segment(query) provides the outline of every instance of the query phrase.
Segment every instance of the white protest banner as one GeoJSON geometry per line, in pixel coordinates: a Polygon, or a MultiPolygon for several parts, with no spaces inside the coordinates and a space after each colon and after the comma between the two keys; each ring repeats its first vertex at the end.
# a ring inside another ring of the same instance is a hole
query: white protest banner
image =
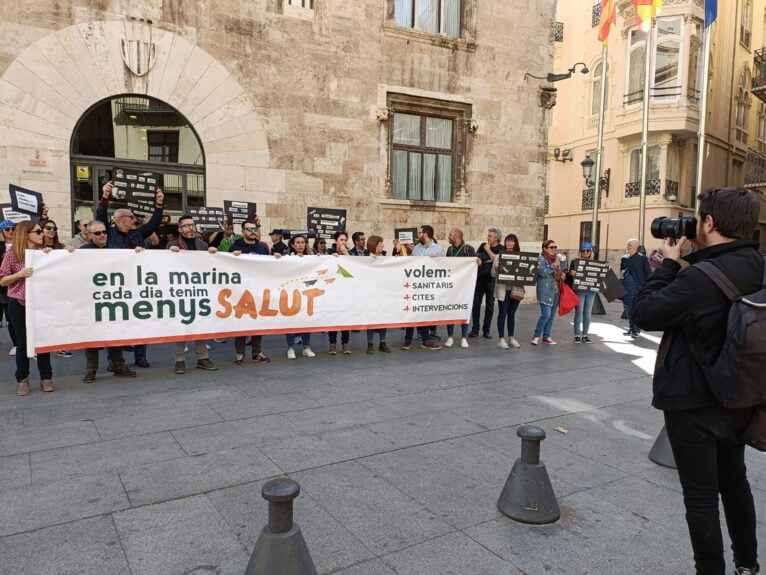
{"type": "Polygon", "coordinates": [[[469,258],[314,256],[236,256],[226,253],[113,250],[55,250],[47,254],[28,249],[26,265],[34,268],[34,275],[26,280],[28,350],[39,353],[67,349],[174,341],[254,334],[269,334],[464,323],[470,318],[476,274],[475,261],[469,258]]]}

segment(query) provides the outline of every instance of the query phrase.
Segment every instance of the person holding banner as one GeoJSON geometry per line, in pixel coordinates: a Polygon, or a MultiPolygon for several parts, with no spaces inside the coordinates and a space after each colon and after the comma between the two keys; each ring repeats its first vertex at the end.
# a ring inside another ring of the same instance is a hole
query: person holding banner
{"type": "Polygon", "coordinates": [[[317,237],[313,245],[313,250],[316,255],[330,255],[327,247],[327,240],[321,237],[317,237]]]}
{"type": "MultiPolygon", "coordinates": [[[[596,296],[597,292],[586,289],[576,289],[575,292],[579,299],[579,303],[575,309],[574,326],[574,339],[575,343],[584,343],[588,344],[592,343],[588,333],[590,325],[592,309],[596,296]]],[[[573,279],[576,273],[577,264],[578,260],[591,260],[593,252],[593,245],[589,242],[585,242],[580,247],[580,257],[571,262],[570,269],[566,279],[568,285],[572,288],[573,279]]]]}
{"type": "MultiPolygon", "coordinates": [[[[289,251],[288,257],[302,257],[306,255],[313,255],[311,249],[308,245],[307,239],[305,235],[296,235],[291,237],[288,243],[289,251]]],[[[300,334],[303,349],[302,354],[305,357],[314,358],[317,356],[310,347],[311,332],[308,332],[300,334]]],[[[287,359],[297,359],[294,348],[296,341],[296,334],[286,333],[287,353],[287,359]]]]}
{"type": "MultiPolygon", "coordinates": [[[[476,258],[476,252],[474,248],[464,242],[464,234],[462,230],[457,228],[453,228],[448,235],[449,246],[446,252],[446,257],[463,257],[476,258]]],[[[460,324],[461,332],[461,340],[460,344],[461,348],[468,348],[469,344],[467,339],[469,326],[468,323],[460,324]]],[[[447,326],[447,339],[444,344],[445,347],[452,347],[454,343],[453,335],[455,326],[452,323],[447,326]]]]}
{"type": "Polygon", "coordinates": [[[549,239],[542,243],[542,252],[538,259],[536,292],[541,312],[531,341],[531,345],[538,345],[542,335],[542,343],[548,345],[556,345],[555,341],[551,339],[551,330],[558,306],[560,284],[563,279],[562,268],[567,260],[565,254],[556,254],[557,246],[555,241],[549,239]]]}
{"type": "MultiPolygon", "coordinates": [[[[385,353],[391,353],[392,350],[387,345],[386,339],[387,331],[386,327],[377,329],[366,329],[367,341],[367,354],[375,354],[374,344],[373,341],[375,332],[379,333],[379,346],[378,351],[385,353]]],[[[372,235],[368,238],[366,249],[369,253],[371,257],[376,258],[382,256],[383,248],[383,237],[376,235],[372,235]]]]}
{"type": "MultiPolygon", "coordinates": [[[[12,347],[9,352],[9,356],[15,356],[17,349],[17,339],[13,325],[10,321],[8,313],[8,306],[7,287],[0,286],[0,303],[3,313],[0,318],[5,317],[12,345],[12,347]]],[[[0,262],[7,251],[12,250],[12,243],[16,226],[16,223],[10,220],[0,221],[0,232],[2,236],[0,243],[0,262]]]]}
{"type": "MultiPolygon", "coordinates": [[[[50,248],[43,248],[43,231],[37,222],[25,221],[17,224],[11,249],[6,252],[0,265],[0,286],[8,288],[8,317],[14,328],[18,340],[15,375],[17,383],[17,395],[24,396],[30,394],[29,377],[29,359],[26,346],[26,278],[31,277],[34,270],[30,267],[25,267],[25,251],[29,249],[49,252],[50,248]]],[[[52,382],[52,372],[50,353],[41,353],[37,355],[36,361],[40,376],[41,391],[52,393],[55,389],[52,382]]]]}
{"type": "Polygon", "coordinates": [[[497,228],[489,228],[486,243],[482,243],[477,251],[478,265],[479,265],[474,296],[472,312],[472,328],[468,337],[479,337],[479,332],[482,300],[485,299],[485,316],[482,326],[482,334],[485,339],[491,339],[491,323],[494,310],[494,299],[495,282],[491,274],[495,257],[502,249],[500,242],[502,232],[497,228]]]}
{"type": "Polygon", "coordinates": [[[270,233],[272,243],[271,252],[273,254],[285,255],[289,253],[289,247],[283,241],[282,230],[278,229],[273,229],[270,233]]]}
{"type": "MultiPolygon", "coordinates": [[[[496,281],[495,294],[499,307],[497,323],[499,338],[498,347],[502,349],[517,348],[521,347],[519,343],[514,337],[515,329],[515,316],[521,300],[525,297],[525,290],[523,285],[514,285],[502,283],[496,281]],[[508,329],[508,340],[505,339],[504,335],[506,320],[508,329]]],[[[518,237],[514,234],[508,234],[504,239],[504,246],[506,251],[521,252],[518,237]]],[[[500,254],[496,254],[492,268],[492,277],[496,279],[500,261],[500,254]]]]}
{"type": "Polygon", "coordinates": [[[65,245],[59,241],[57,230],[59,229],[53,220],[47,219],[39,222],[43,230],[43,246],[53,249],[64,249],[65,245]]]}
{"type": "MultiPolygon", "coordinates": [[[[337,256],[342,255],[350,255],[348,248],[348,235],[346,231],[339,230],[332,235],[335,243],[333,248],[330,247],[329,254],[337,256]]],[[[350,330],[341,330],[342,353],[345,355],[351,354],[349,343],[350,337],[350,330]]],[[[337,355],[337,331],[328,331],[329,345],[329,355],[337,355]]]]}

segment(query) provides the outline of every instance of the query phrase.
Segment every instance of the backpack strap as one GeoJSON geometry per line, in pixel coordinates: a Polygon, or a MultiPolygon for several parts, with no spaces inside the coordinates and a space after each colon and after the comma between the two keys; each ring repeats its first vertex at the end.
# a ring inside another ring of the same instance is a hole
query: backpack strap
{"type": "Polygon", "coordinates": [[[707,261],[702,261],[693,266],[701,271],[719,287],[730,301],[736,301],[740,296],[739,290],[736,287],[720,269],[711,262],[707,261]]]}

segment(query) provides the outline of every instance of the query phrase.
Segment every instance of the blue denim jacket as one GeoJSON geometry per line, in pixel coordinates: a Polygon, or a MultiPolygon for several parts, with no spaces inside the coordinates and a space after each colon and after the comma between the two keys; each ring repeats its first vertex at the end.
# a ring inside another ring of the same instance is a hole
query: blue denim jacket
{"type": "MultiPolygon", "coordinates": [[[[559,288],[554,276],[555,265],[550,264],[542,255],[537,259],[540,266],[537,270],[537,276],[536,293],[539,303],[550,306],[554,305],[554,299],[559,290],[559,288]]],[[[561,271],[564,272],[566,262],[561,262],[561,271]]]]}

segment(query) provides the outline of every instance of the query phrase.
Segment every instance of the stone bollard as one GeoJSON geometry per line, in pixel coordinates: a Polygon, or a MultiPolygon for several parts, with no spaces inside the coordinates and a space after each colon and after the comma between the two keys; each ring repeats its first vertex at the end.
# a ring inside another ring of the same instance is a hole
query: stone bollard
{"type": "Polygon", "coordinates": [[[674,457],[665,426],[663,425],[649,453],[649,459],[657,464],[674,469],[677,468],[674,457]]]}
{"type": "Polygon", "coordinates": [[[560,510],[544,464],[540,460],[540,443],[546,436],[545,431],[539,427],[531,425],[523,425],[517,431],[517,435],[522,438],[521,457],[516,460],[498,501],[498,509],[505,515],[520,522],[536,524],[550,523],[559,520],[560,510]]]}
{"type": "Polygon", "coordinates": [[[281,477],[269,481],[262,487],[262,495],[269,503],[269,522],[263,529],[256,543],[253,553],[246,569],[245,575],[318,575],[299,526],[293,522],[293,500],[300,494],[300,486],[292,479],[281,477]]]}

